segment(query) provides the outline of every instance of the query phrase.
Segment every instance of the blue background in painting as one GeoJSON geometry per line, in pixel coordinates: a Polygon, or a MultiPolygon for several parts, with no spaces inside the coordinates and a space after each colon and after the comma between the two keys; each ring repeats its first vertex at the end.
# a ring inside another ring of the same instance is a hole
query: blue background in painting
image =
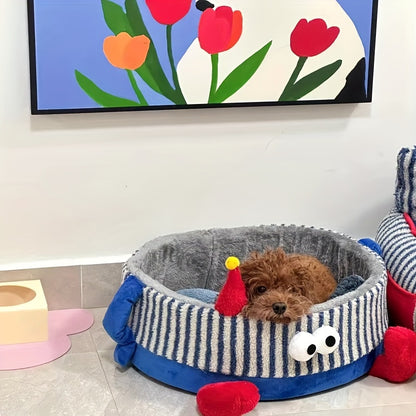
{"type": "MultiPolygon", "coordinates": [[[[89,108],[98,108],[97,104],[85,94],[76,81],[74,73],[76,69],[89,78],[107,93],[137,101],[125,71],[118,69],[109,64],[102,51],[103,40],[112,34],[105,23],[100,0],[33,0],[34,6],[38,110],[57,110],[89,108]]],[[[373,0],[337,0],[353,21],[363,42],[368,64],[371,30],[370,24],[371,20],[373,0]]],[[[200,13],[192,3],[190,14],[173,26],[174,60],[178,62],[197,35],[197,29],[200,13]]],[[[138,2],[142,15],[159,55],[159,59],[166,74],[170,79],[170,68],[166,52],[166,26],[155,23],[143,0],[138,2]]],[[[153,91],[137,77],[138,84],[150,105],[172,104],[169,100],[153,91]]],[[[113,0],[117,4],[124,6],[124,0],[113,0]]]]}
{"type": "Polygon", "coordinates": [[[366,61],[366,88],[368,85],[369,65],[371,33],[371,27],[373,3],[373,0],[337,0],[340,5],[346,12],[353,22],[364,46],[366,61]]]}
{"type": "MultiPolygon", "coordinates": [[[[125,71],[114,67],[107,60],[102,52],[103,39],[113,34],[108,28],[104,19],[100,0],[34,0],[37,82],[38,110],[82,108],[96,108],[97,104],[80,88],[75,78],[74,71],[76,69],[89,78],[98,86],[108,93],[137,101],[125,71]]],[[[174,59],[178,62],[197,35],[197,28],[200,12],[193,6],[190,13],[173,27],[174,59]]],[[[156,23],[145,6],[142,11],[143,21],[152,23],[146,25],[159,52],[159,58],[166,75],[170,78],[170,67],[166,52],[166,26],[156,23]]],[[[172,104],[169,100],[155,92],[137,77],[140,88],[145,95],[150,105],[172,104]]],[[[115,4],[125,5],[123,0],[113,0],[115,4]]],[[[144,4],[143,0],[137,4],[144,4]]]]}

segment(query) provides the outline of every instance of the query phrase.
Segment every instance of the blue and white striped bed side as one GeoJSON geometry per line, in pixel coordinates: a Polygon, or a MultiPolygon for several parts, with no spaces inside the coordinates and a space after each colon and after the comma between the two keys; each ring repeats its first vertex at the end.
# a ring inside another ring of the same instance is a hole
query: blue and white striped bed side
{"type": "Polygon", "coordinates": [[[395,201],[395,207],[398,212],[408,212],[414,221],[416,218],[416,148],[410,149],[406,148],[402,148],[398,154],[397,159],[397,173],[396,178],[395,201]]]}
{"type": "Polygon", "coordinates": [[[416,238],[411,232],[402,212],[398,212],[394,211],[385,217],[380,224],[376,236],[376,241],[380,246],[383,252],[383,257],[387,268],[390,272],[394,280],[404,289],[412,293],[416,293],[416,238]]]}
{"type": "Polygon", "coordinates": [[[385,276],[380,276],[380,280],[372,289],[361,296],[335,308],[305,316],[301,321],[287,325],[274,324],[267,322],[245,319],[240,316],[232,317],[224,317],[212,308],[196,306],[165,295],[148,286],[144,289],[142,299],[134,306],[129,324],[136,338],[137,344],[159,356],[206,371],[236,376],[273,378],[292,377],[317,373],[344,366],[370,353],[382,342],[387,325],[385,290],[386,281],[385,276]],[[316,354],[309,362],[297,362],[288,355],[288,346],[291,339],[298,331],[313,332],[324,324],[336,328],[341,336],[340,346],[334,353],[327,355],[316,354]]]}

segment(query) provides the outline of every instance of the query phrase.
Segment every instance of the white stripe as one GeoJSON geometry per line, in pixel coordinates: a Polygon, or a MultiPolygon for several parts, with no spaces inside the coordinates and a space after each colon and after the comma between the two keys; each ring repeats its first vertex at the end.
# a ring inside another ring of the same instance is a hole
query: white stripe
{"type": "MultiPolygon", "coordinates": [[[[323,366],[323,371],[329,371],[330,369],[330,354],[326,354],[322,356],[323,366]]],[[[330,324],[330,316],[329,311],[325,311],[324,313],[323,320],[323,326],[329,326],[330,324]]],[[[338,324],[337,326],[335,322],[334,323],[333,325],[334,329],[338,330],[338,324]]],[[[338,352],[339,347],[338,348],[333,354],[335,354],[337,350],[338,352]]]]}
{"type": "MultiPolygon", "coordinates": [[[[244,332],[244,324],[243,319],[241,315],[237,315],[235,319],[236,325],[236,342],[235,347],[236,363],[235,374],[240,377],[243,373],[244,367],[244,354],[245,348],[249,348],[251,346],[245,345],[244,332]]],[[[249,341],[249,337],[247,340],[249,341]]]]}
{"type": "MultiPolygon", "coordinates": [[[[257,321],[250,318],[249,323],[249,332],[250,336],[249,338],[250,364],[248,374],[249,377],[254,377],[258,376],[257,349],[257,339],[259,335],[257,331],[257,321]]],[[[247,348],[247,346],[244,347],[247,348]]]]}
{"type": "MultiPolygon", "coordinates": [[[[345,349],[346,344],[345,343],[345,333],[342,339],[341,337],[340,343],[340,347],[336,350],[335,350],[333,354],[334,362],[334,367],[336,368],[340,367],[341,363],[340,355],[341,351],[345,349]]],[[[334,326],[335,328],[339,328],[341,327],[340,320],[340,308],[338,307],[334,309],[334,326]]]]}
{"type": "Polygon", "coordinates": [[[157,335],[160,330],[161,321],[160,316],[161,299],[163,295],[159,292],[158,294],[154,300],[155,306],[155,320],[156,321],[152,322],[152,327],[151,332],[152,332],[150,344],[149,349],[151,352],[155,352],[155,346],[157,347],[156,345],[157,335]]]}
{"type": "Polygon", "coordinates": [[[189,343],[187,361],[187,365],[192,366],[194,361],[195,351],[196,335],[195,337],[196,332],[197,322],[197,316],[198,308],[194,307],[193,308],[191,312],[189,335],[189,343]]]}
{"type": "MultiPolygon", "coordinates": [[[[288,377],[292,377],[296,376],[296,369],[295,360],[293,359],[289,356],[288,359],[288,377]]],[[[293,338],[296,333],[296,324],[297,323],[293,322],[288,324],[288,343],[293,338]]],[[[282,356],[278,356],[276,352],[275,358],[276,356],[276,366],[280,366],[283,367],[283,361],[279,358],[282,356]]],[[[282,338],[280,338],[279,342],[282,342],[282,338]]],[[[283,373],[283,368],[281,370],[283,373]]]]}
{"type": "Polygon", "coordinates": [[[211,348],[211,360],[209,364],[209,371],[213,372],[217,372],[221,370],[218,369],[218,353],[219,331],[219,321],[220,317],[218,312],[216,311],[215,311],[212,316],[212,325],[211,348]]]}
{"type": "Polygon", "coordinates": [[[357,325],[357,320],[359,312],[357,307],[358,303],[358,299],[353,299],[351,302],[351,312],[350,310],[351,318],[351,328],[349,328],[349,334],[350,332],[349,341],[351,343],[352,351],[352,357],[350,357],[351,361],[355,361],[359,356],[358,346],[359,338],[359,331],[357,325]]]}
{"type": "Polygon", "coordinates": [[[230,332],[231,324],[231,320],[228,316],[224,318],[224,323],[223,340],[224,346],[223,361],[222,365],[221,372],[225,374],[230,374],[231,370],[231,357],[230,348],[231,330],[230,332]]]}
{"type": "Polygon", "coordinates": [[[200,335],[201,333],[200,346],[200,353],[198,361],[198,367],[201,369],[205,369],[206,363],[207,343],[211,341],[207,339],[209,338],[207,336],[208,320],[208,314],[209,310],[205,307],[201,315],[201,330],[200,335]]]}
{"type": "MultiPolygon", "coordinates": [[[[270,358],[274,360],[274,366],[275,370],[274,377],[279,378],[283,377],[283,362],[282,358],[283,354],[283,325],[273,324],[275,329],[275,350],[270,358]]],[[[292,359],[288,356],[288,362],[292,359]]],[[[287,343],[289,343],[291,338],[289,338],[287,343]]]]}
{"type": "Polygon", "coordinates": [[[263,365],[262,372],[260,376],[264,378],[266,377],[270,377],[270,341],[271,323],[270,321],[262,322],[263,331],[262,334],[262,351],[261,353],[263,365]]]}
{"type": "Polygon", "coordinates": [[[166,353],[166,357],[171,360],[173,356],[174,345],[176,337],[176,321],[178,305],[176,301],[171,304],[171,311],[170,324],[171,322],[170,330],[168,336],[168,345],[166,353]]]}
{"type": "Polygon", "coordinates": [[[366,352],[365,343],[366,329],[364,326],[364,311],[365,297],[361,295],[358,299],[358,309],[357,318],[358,330],[359,344],[361,348],[361,356],[365,355],[369,352],[367,350],[366,352]]]}

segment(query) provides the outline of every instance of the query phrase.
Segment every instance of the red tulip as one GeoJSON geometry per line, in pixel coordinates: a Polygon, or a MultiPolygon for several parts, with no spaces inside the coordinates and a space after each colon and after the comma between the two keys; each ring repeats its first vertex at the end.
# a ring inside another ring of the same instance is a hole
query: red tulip
{"type": "Polygon", "coordinates": [[[198,33],[198,37],[201,48],[210,54],[216,54],[228,50],[236,44],[242,33],[242,15],[240,11],[233,11],[229,6],[221,6],[216,9],[208,8],[202,13],[199,24],[198,33]]]}
{"type": "Polygon", "coordinates": [[[309,22],[305,19],[301,19],[297,24],[291,34],[290,41],[290,45],[293,52],[300,57],[310,57],[318,55],[330,47],[337,37],[341,29],[335,26],[327,28],[325,21],[321,19],[314,19],[309,22]]]}
{"type": "Polygon", "coordinates": [[[159,23],[165,25],[171,25],[177,22],[183,18],[189,11],[193,0],[146,0],[146,3],[154,19],[159,23]]]}

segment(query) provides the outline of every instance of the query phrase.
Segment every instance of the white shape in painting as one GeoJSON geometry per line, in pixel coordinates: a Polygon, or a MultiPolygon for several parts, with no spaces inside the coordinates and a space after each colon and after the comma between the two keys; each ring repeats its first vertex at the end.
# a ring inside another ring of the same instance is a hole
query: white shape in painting
{"type": "MultiPolygon", "coordinates": [[[[350,18],[335,0],[221,0],[212,2],[217,6],[229,6],[234,10],[241,10],[243,18],[243,31],[240,39],[231,49],[219,54],[219,71],[218,86],[233,69],[271,40],[272,44],[264,60],[257,71],[242,88],[224,102],[228,103],[266,101],[277,101],[296,65],[298,58],[290,49],[290,35],[301,18],[309,20],[320,18],[324,20],[328,27],[337,26],[341,29],[336,40],[327,50],[316,56],[308,58],[300,74],[298,79],[341,58],[343,63],[334,75],[317,88],[302,98],[307,100],[322,99],[334,99],[345,84],[346,77],[364,55],[364,48],[354,25],[350,18]]],[[[199,42],[196,38],[178,64],[178,74],[181,87],[188,104],[196,104],[207,103],[211,79],[211,59],[209,54],[200,48],[199,42]]]]}

